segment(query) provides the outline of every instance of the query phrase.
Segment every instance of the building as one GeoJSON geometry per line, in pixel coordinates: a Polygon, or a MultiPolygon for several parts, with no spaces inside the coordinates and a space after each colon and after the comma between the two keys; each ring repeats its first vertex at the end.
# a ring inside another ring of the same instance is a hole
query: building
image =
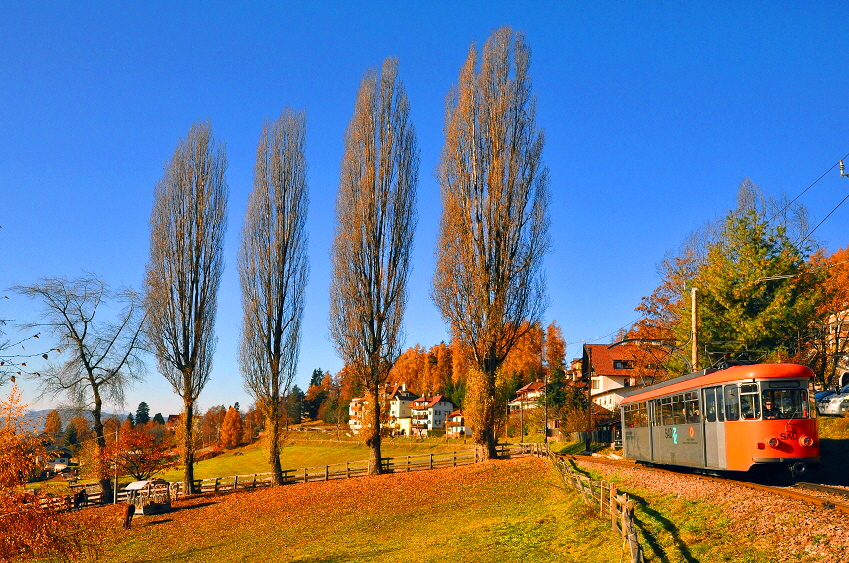
{"type": "Polygon", "coordinates": [[[581,366],[589,376],[591,384],[591,398],[595,404],[610,411],[616,409],[623,398],[638,390],[643,385],[638,383],[639,378],[636,368],[636,346],[625,344],[613,346],[606,344],[584,344],[581,366]]]}
{"type": "Polygon", "coordinates": [[[437,430],[444,430],[446,427],[446,422],[449,416],[454,411],[455,406],[451,400],[441,394],[434,396],[423,396],[416,399],[410,406],[412,418],[412,433],[421,436],[426,436],[430,431],[437,430]]]}
{"type": "Polygon", "coordinates": [[[511,415],[525,410],[537,408],[539,403],[538,399],[542,396],[545,388],[545,384],[538,380],[527,384],[516,391],[516,397],[508,403],[509,411],[511,415]]]}
{"type": "Polygon", "coordinates": [[[446,428],[446,437],[462,438],[470,435],[470,431],[466,426],[462,410],[456,410],[450,413],[449,412],[446,428]]]}
{"type": "MultiPolygon", "coordinates": [[[[409,406],[417,399],[418,395],[407,389],[405,382],[401,384],[387,384],[380,393],[383,403],[387,409],[387,414],[382,425],[393,433],[400,435],[410,435],[412,431],[412,414],[409,406]]],[[[362,415],[366,399],[362,397],[353,398],[349,406],[349,426],[353,434],[359,434],[362,427],[362,415]]]]}

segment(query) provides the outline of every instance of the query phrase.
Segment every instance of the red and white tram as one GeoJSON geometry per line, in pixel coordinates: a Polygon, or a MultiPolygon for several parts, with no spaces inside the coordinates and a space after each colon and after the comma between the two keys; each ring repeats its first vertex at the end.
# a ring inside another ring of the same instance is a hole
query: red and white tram
{"type": "Polygon", "coordinates": [[[819,466],[820,448],[812,384],[813,372],[807,367],[794,364],[755,364],[734,366],[723,369],[710,368],[656,384],[622,400],[621,405],[624,458],[651,463],[730,471],[748,471],[756,466],[784,465],[797,474],[802,473],[810,466],[819,466]]]}

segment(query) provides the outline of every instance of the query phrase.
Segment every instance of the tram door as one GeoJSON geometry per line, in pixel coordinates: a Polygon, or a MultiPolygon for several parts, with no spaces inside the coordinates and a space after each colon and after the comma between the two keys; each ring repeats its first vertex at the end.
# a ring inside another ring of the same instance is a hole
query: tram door
{"type": "Polygon", "coordinates": [[[723,469],[727,467],[726,460],[724,424],[723,396],[721,387],[703,388],[704,419],[703,417],[705,456],[705,463],[707,467],[723,469]]]}

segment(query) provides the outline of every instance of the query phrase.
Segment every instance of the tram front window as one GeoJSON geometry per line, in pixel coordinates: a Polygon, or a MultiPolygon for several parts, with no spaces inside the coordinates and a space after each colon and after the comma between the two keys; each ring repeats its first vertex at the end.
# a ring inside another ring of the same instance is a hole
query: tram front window
{"type": "Polygon", "coordinates": [[[803,389],[767,389],[762,392],[762,398],[764,406],[764,411],[763,415],[764,419],[788,419],[809,418],[807,390],[803,389]]]}
{"type": "Polygon", "coordinates": [[[761,411],[759,401],[759,397],[757,393],[757,384],[744,384],[740,386],[740,399],[742,418],[745,419],[758,419],[761,415],[761,411]]]}

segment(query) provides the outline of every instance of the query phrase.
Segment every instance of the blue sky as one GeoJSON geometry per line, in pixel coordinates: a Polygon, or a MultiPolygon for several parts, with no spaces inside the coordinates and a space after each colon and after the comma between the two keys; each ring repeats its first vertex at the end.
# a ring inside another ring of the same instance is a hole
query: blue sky
{"type": "MultiPolygon", "coordinates": [[[[506,24],[524,32],[531,49],[538,124],[547,135],[544,156],[551,178],[552,249],[545,262],[551,303],[544,322],[557,320],[570,344],[566,356],[577,356],[583,340],[607,342],[617,329],[638,319],[633,307],[658,284],[657,263],[695,228],[733,207],[738,183],[747,176],[769,193],[795,196],[849,152],[849,35],[846,3],[740,2],[72,2],[2,2],[0,6],[0,286],[0,317],[22,322],[36,318],[37,306],[7,291],[12,284],[33,284],[41,277],[97,273],[113,286],[140,287],[148,257],[148,226],[154,186],[177,143],[195,122],[209,120],[229,159],[229,224],[217,324],[218,343],[211,380],[200,397],[200,407],[252,402],[242,387],[236,359],[240,314],[236,253],[261,124],[287,107],[307,111],[307,153],[311,199],[309,219],[311,270],[297,383],[304,388],[314,367],[336,372],[341,366],[327,335],[329,256],[343,138],[362,73],[388,56],[397,56],[421,150],[418,220],[405,343],[431,345],[447,337],[445,327],[429,296],[440,201],[434,171],[442,145],[444,101],[472,42],[482,45],[492,29],[506,24]]],[[[150,360],[147,381],[128,394],[127,411],[144,399],[154,412],[178,413],[182,405],[150,360]]],[[[849,193],[849,181],[834,170],[800,199],[818,223],[849,193]]],[[[815,233],[831,252],[847,245],[849,205],[839,208],[815,233]]],[[[25,401],[35,400],[33,384],[25,385],[25,401]]]]}

